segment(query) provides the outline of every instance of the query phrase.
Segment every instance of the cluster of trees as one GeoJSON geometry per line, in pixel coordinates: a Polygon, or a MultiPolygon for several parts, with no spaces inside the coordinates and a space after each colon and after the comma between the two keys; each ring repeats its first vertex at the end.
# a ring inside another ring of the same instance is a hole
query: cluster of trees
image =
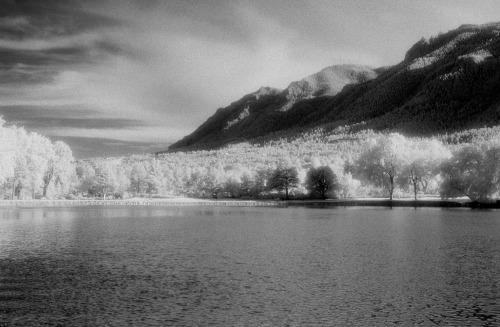
{"type": "Polygon", "coordinates": [[[73,156],[71,150],[65,143],[58,141],[53,143],[47,138],[35,133],[28,133],[22,128],[4,126],[4,121],[0,118],[0,198],[7,199],[14,199],[42,197],[58,197],[68,195],[75,182],[75,168],[73,156]]]}
{"type": "Polygon", "coordinates": [[[401,197],[431,195],[446,198],[466,196],[475,201],[488,201],[497,197],[500,189],[500,137],[498,129],[488,129],[475,133],[443,136],[439,138],[411,138],[396,134],[382,134],[367,130],[353,132],[349,127],[341,127],[328,131],[321,129],[311,130],[294,139],[276,140],[261,144],[238,143],[218,150],[169,153],[158,155],[138,155],[119,158],[74,161],[69,147],[61,142],[52,143],[45,137],[14,127],[4,127],[0,128],[0,197],[5,198],[116,197],[151,196],[230,197],[265,198],[310,196],[323,199],[330,197],[401,197]],[[461,145],[462,139],[470,142],[461,145]]]}
{"type": "Polygon", "coordinates": [[[415,201],[419,191],[426,193],[430,184],[439,185],[440,194],[443,199],[467,196],[471,201],[486,202],[499,196],[500,186],[500,137],[485,142],[460,146],[451,150],[435,139],[413,140],[409,139],[397,134],[377,138],[360,157],[354,167],[357,175],[361,180],[384,188],[392,201],[394,190],[397,186],[410,188],[413,190],[415,201]]]}
{"type": "Polygon", "coordinates": [[[284,141],[274,141],[261,146],[241,143],[215,151],[200,151],[164,154],[158,157],[133,156],[127,158],[96,162],[81,162],[77,169],[80,182],[80,192],[102,195],[107,190],[108,194],[117,193],[124,196],[151,195],[183,195],[197,197],[248,197],[254,198],[279,197],[303,197],[310,196],[324,199],[328,197],[403,197],[425,195],[441,196],[445,198],[467,196],[474,201],[487,201],[498,196],[499,189],[497,159],[499,147],[495,140],[464,144],[447,144],[437,138],[408,138],[396,133],[387,135],[365,132],[349,136],[341,134],[323,137],[320,130],[310,132],[300,139],[284,141]],[[107,173],[103,175],[103,165],[107,166],[107,173]],[[110,171],[114,177],[105,178],[110,171]],[[105,180],[106,189],[102,188],[105,180]]]}
{"type": "Polygon", "coordinates": [[[484,143],[490,140],[500,137],[500,126],[496,126],[492,127],[488,127],[473,129],[466,130],[452,133],[447,133],[438,137],[442,141],[446,144],[451,145],[455,145],[475,143],[476,144],[480,143],[484,143]]]}
{"type": "Polygon", "coordinates": [[[441,186],[442,192],[442,196],[446,198],[462,196],[468,196],[472,201],[486,202],[492,198],[499,197],[500,187],[500,138],[489,142],[485,142],[481,144],[473,144],[467,145],[457,150],[451,158],[443,163],[440,167],[440,172],[443,179],[441,186]]]}
{"type": "Polygon", "coordinates": [[[355,163],[354,168],[355,176],[366,183],[385,189],[390,199],[392,200],[396,187],[399,186],[404,189],[409,187],[413,192],[414,198],[417,199],[417,195],[420,190],[426,193],[429,186],[433,181],[437,181],[439,173],[439,166],[447,159],[451,157],[451,152],[444,144],[434,139],[409,139],[397,134],[392,134],[388,136],[382,136],[371,141],[366,149],[355,163]]]}
{"type": "Polygon", "coordinates": [[[370,132],[354,138],[344,139],[345,135],[341,133],[336,136],[323,137],[320,132],[312,132],[299,139],[293,140],[277,140],[259,146],[246,143],[235,144],[216,151],[200,151],[169,153],[156,156],[132,156],[118,160],[106,160],[80,161],[78,170],[85,170],[87,178],[83,178],[83,174],[78,173],[80,179],[89,181],[79,190],[84,193],[95,193],[97,174],[93,173],[99,165],[106,164],[119,175],[127,178],[118,177],[111,180],[122,180],[111,188],[109,193],[120,193],[124,196],[151,195],[182,195],[198,197],[212,197],[214,193],[221,197],[277,197],[280,192],[286,197],[287,188],[291,196],[302,196],[308,193],[304,183],[307,173],[311,167],[326,166],[334,167],[342,187],[338,190],[339,196],[354,196],[359,182],[352,178],[351,172],[344,173],[344,160],[357,157],[362,147],[363,137],[374,134],[370,132]],[[282,180],[283,176],[272,176],[278,167],[296,169],[298,181],[296,188],[294,183],[289,187],[280,188],[279,183],[274,187],[276,180],[282,180]],[[139,170],[144,173],[135,175],[132,171],[137,171],[137,166],[144,167],[139,170]],[[139,190],[134,185],[149,185],[139,190]],[[89,186],[90,192],[84,190],[89,186]]]}

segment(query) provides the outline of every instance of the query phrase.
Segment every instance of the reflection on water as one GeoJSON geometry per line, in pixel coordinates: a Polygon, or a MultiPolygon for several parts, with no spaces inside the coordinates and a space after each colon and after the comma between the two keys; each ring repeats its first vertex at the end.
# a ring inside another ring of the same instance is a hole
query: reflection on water
{"type": "Polygon", "coordinates": [[[410,325],[500,325],[500,217],[497,211],[475,211],[456,209],[422,209],[344,208],[328,209],[282,208],[149,208],[145,207],[113,208],[87,207],[86,208],[0,209],[0,326],[275,326],[384,326],[389,324],[410,325]]]}

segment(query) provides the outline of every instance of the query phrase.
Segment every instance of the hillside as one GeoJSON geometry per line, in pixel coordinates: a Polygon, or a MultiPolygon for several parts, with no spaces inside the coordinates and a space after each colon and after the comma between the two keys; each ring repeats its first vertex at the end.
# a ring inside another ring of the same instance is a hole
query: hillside
{"type": "Polygon", "coordinates": [[[367,67],[349,66],[332,66],[300,81],[291,83],[289,87],[283,91],[265,87],[243,98],[227,107],[220,109],[193,133],[170,146],[169,150],[213,148],[229,143],[251,140],[274,133],[286,131],[290,133],[297,129],[312,128],[323,124],[332,127],[362,123],[368,129],[397,131],[413,135],[429,135],[485,126],[492,126],[500,124],[500,22],[482,25],[466,25],[427,40],[422,39],[409,49],[403,61],[395,66],[375,70],[367,67]]]}
{"type": "Polygon", "coordinates": [[[338,65],[325,68],[319,72],[296,82],[292,82],[285,90],[281,90],[269,87],[262,87],[257,91],[249,94],[237,101],[232,103],[227,107],[218,109],[215,114],[199,127],[196,131],[170,146],[170,149],[187,148],[211,148],[220,146],[228,143],[251,139],[291,127],[285,122],[281,121],[281,117],[288,116],[286,112],[298,102],[307,99],[312,100],[319,97],[332,96],[340,92],[345,85],[363,82],[375,78],[377,74],[374,70],[366,66],[344,65],[338,65]]]}

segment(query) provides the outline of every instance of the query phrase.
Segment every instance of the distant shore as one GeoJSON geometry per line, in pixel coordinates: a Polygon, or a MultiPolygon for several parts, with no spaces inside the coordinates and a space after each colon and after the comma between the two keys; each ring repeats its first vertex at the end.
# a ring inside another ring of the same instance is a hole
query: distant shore
{"type": "Polygon", "coordinates": [[[477,203],[463,198],[454,200],[443,200],[436,198],[424,198],[416,200],[408,198],[391,200],[384,198],[351,198],[353,199],[319,200],[293,200],[287,201],[287,206],[327,207],[364,207],[368,206],[373,207],[424,207],[447,208],[459,208],[490,209],[500,209],[500,201],[489,203],[477,203]]]}
{"type": "Polygon", "coordinates": [[[61,207],[84,206],[227,206],[240,207],[267,206],[271,207],[282,206],[286,206],[286,202],[280,201],[238,200],[217,200],[201,199],[178,197],[180,198],[137,198],[118,200],[86,199],[66,200],[0,200],[0,207],[61,207]]]}
{"type": "Polygon", "coordinates": [[[304,200],[302,201],[298,200],[288,201],[288,206],[301,206],[324,207],[370,206],[383,207],[461,207],[465,206],[466,202],[439,200],[432,200],[424,199],[420,200],[400,199],[395,200],[383,199],[346,199],[344,200],[326,200],[322,201],[314,200],[304,200]]]}
{"type": "Polygon", "coordinates": [[[0,200],[0,207],[59,207],[94,206],[220,206],[243,207],[292,207],[299,206],[323,208],[328,207],[365,207],[369,206],[380,207],[429,207],[452,208],[466,207],[467,208],[500,208],[500,202],[488,204],[479,204],[462,200],[448,201],[450,200],[427,199],[414,200],[410,199],[399,199],[391,201],[387,199],[357,199],[313,200],[290,200],[286,201],[278,200],[244,200],[222,199],[219,200],[176,197],[174,198],[137,198],[118,200],[86,199],[68,200],[0,200]]]}

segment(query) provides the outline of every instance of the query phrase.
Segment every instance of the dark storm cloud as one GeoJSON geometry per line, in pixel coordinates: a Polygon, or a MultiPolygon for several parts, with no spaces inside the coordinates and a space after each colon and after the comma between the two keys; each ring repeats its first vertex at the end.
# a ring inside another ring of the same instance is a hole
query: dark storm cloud
{"type": "MultiPolygon", "coordinates": [[[[41,68],[33,66],[17,65],[19,64],[12,65],[8,65],[0,64],[0,87],[3,85],[16,85],[23,86],[29,84],[37,84],[48,83],[52,82],[58,73],[57,71],[49,69],[41,68]]],[[[0,59],[3,53],[0,50],[0,59]]],[[[1,64],[1,58],[0,61],[1,64]]]]}
{"type": "MultiPolygon", "coordinates": [[[[104,27],[118,26],[122,23],[107,16],[94,13],[90,13],[82,10],[83,1],[69,0],[4,0],[0,9],[0,36],[3,38],[20,40],[32,37],[40,37],[45,38],[50,37],[76,34],[104,27]]],[[[87,3],[93,4],[99,3],[96,1],[87,1],[87,3]]]]}
{"type": "Polygon", "coordinates": [[[30,130],[44,130],[68,128],[108,129],[112,129],[143,126],[146,126],[144,122],[133,120],[102,117],[98,111],[82,108],[68,110],[67,108],[56,109],[37,106],[0,106],[0,116],[10,124],[15,125],[22,126],[30,130]]]}
{"type": "Polygon", "coordinates": [[[73,48],[62,48],[39,51],[23,50],[10,50],[0,49],[0,63],[5,67],[18,65],[41,66],[65,65],[73,63],[81,63],[90,62],[91,58],[87,56],[87,48],[75,47],[73,48]]]}
{"type": "Polygon", "coordinates": [[[24,80],[28,83],[38,83],[50,82],[57,73],[63,69],[90,63],[99,63],[111,56],[126,55],[126,51],[112,41],[96,35],[104,28],[117,27],[123,23],[121,21],[95,13],[90,13],[83,9],[80,1],[70,0],[53,0],[35,1],[20,0],[16,1],[8,1],[0,6],[0,73],[1,83],[5,84],[12,80],[15,84],[24,80]],[[45,67],[50,65],[51,69],[36,69],[36,67],[45,67]],[[28,70],[18,66],[29,66],[28,70]]]}
{"type": "Polygon", "coordinates": [[[103,61],[109,56],[123,56],[132,55],[129,51],[110,41],[102,40],[83,45],[77,44],[70,46],[53,47],[46,49],[38,49],[34,50],[26,49],[5,48],[0,44],[0,64],[4,66],[10,66],[18,64],[41,66],[56,65],[62,66],[58,68],[66,67],[69,65],[79,65],[87,63],[97,63],[103,61]]]}

